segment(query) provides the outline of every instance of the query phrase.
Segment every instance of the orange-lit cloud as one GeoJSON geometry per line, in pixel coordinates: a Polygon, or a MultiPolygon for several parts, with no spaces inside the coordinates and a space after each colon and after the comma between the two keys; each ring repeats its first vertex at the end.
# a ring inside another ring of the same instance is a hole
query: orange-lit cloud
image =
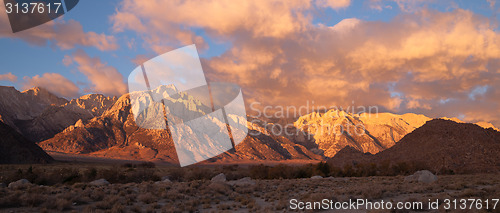
{"type": "Polygon", "coordinates": [[[36,75],[32,77],[25,76],[23,79],[22,88],[24,89],[28,89],[36,86],[44,88],[56,95],[69,98],[73,98],[78,96],[81,90],[72,82],[63,76],[57,73],[44,73],[42,76],[36,75]]]}
{"type": "Polygon", "coordinates": [[[396,1],[401,10],[405,12],[386,22],[360,20],[355,18],[347,18],[332,26],[314,24],[308,14],[316,1],[285,2],[267,1],[236,2],[232,1],[188,1],[163,3],[154,8],[155,2],[125,0],[112,19],[116,30],[133,30],[145,38],[151,49],[161,46],[149,41],[153,38],[165,38],[175,47],[195,42],[193,33],[187,40],[174,36],[176,32],[191,33],[190,28],[200,28],[206,31],[211,38],[231,41],[231,48],[220,56],[204,59],[202,63],[209,79],[229,81],[240,84],[248,101],[258,101],[265,105],[304,105],[308,100],[324,106],[376,105],[385,110],[398,113],[415,112],[437,117],[445,116],[452,117],[463,115],[469,122],[480,118],[500,126],[500,36],[496,31],[496,24],[488,18],[463,9],[455,9],[449,12],[443,12],[426,9],[427,1],[396,1]],[[477,87],[488,88],[475,100],[471,100],[470,93],[477,87]],[[170,37],[168,32],[174,32],[170,37]]]}
{"type": "Polygon", "coordinates": [[[71,55],[69,59],[66,56],[63,63],[68,64],[74,63],[78,64],[77,69],[87,77],[90,82],[89,88],[85,89],[85,92],[101,93],[107,95],[116,95],[118,96],[127,93],[127,87],[125,83],[122,75],[113,67],[104,63],[97,57],[91,57],[82,50],[78,50],[71,55]],[[71,58],[71,62],[67,61],[70,60],[71,58]]]}
{"type": "Polygon", "coordinates": [[[10,72],[5,74],[0,74],[0,80],[4,81],[3,80],[14,82],[18,81],[17,80],[17,76],[13,74],[10,72]]]}
{"type": "MultiPolygon", "coordinates": [[[[0,15],[0,37],[21,39],[31,44],[41,46],[46,45],[50,41],[58,47],[62,49],[71,49],[77,46],[93,46],[102,51],[115,50],[118,48],[117,42],[115,37],[101,33],[101,34],[93,32],[84,32],[82,25],[78,22],[73,20],[65,21],[58,19],[27,30],[15,33],[12,33],[9,21],[8,20],[7,14],[2,12],[0,15]]],[[[0,11],[5,11],[5,7],[4,4],[0,4],[0,11]]]]}
{"type": "Polygon", "coordinates": [[[224,35],[238,34],[242,36],[255,37],[284,37],[303,28],[309,19],[301,11],[311,7],[311,2],[307,0],[291,1],[280,1],[276,0],[262,1],[204,0],[170,1],[163,1],[159,0],[145,1],[124,0],[119,9],[111,18],[114,30],[118,32],[126,30],[132,30],[139,33],[150,47],[158,53],[162,53],[180,45],[196,43],[199,48],[206,45],[202,37],[195,34],[191,29],[182,27],[187,23],[191,27],[202,27],[211,34],[224,35]]]}

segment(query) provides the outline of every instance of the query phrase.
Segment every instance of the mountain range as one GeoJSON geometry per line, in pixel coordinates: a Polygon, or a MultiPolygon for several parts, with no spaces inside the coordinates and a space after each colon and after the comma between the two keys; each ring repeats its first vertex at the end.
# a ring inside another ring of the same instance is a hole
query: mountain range
{"type": "MultiPolygon", "coordinates": [[[[432,120],[432,118],[422,115],[410,113],[400,115],[389,113],[361,113],[357,114],[333,109],[324,113],[314,112],[298,118],[294,125],[296,128],[313,135],[315,142],[320,150],[324,150],[325,157],[333,157],[342,149],[348,146],[353,148],[363,153],[369,153],[374,154],[387,149],[393,146],[405,136],[409,133],[422,126],[428,121],[432,120]]],[[[491,123],[484,122],[475,123],[484,128],[492,128],[498,131],[491,123]]],[[[459,119],[453,118],[442,118],[444,119],[462,123],[459,119]]]]}
{"type": "Polygon", "coordinates": [[[15,88],[11,87],[0,86],[0,94],[2,98],[0,101],[0,120],[14,129],[32,141],[39,142],[52,137],[66,128],[79,120],[85,121],[100,115],[116,101],[117,97],[107,97],[103,95],[95,94],[86,95],[79,98],[68,101],[55,95],[40,87],[35,87],[22,92],[17,91],[15,88]]]}
{"type": "MultiPolygon", "coordinates": [[[[145,129],[138,126],[132,112],[136,109],[130,99],[134,94],[126,94],[120,97],[108,97],[98,94],[90,94],[69,101],[54,95],[42,88],[37,87],[21,92],[12,87],[0,87],[0,95],[5,98],[0,100],[0,121],[17,134],[23,137],[22,141],[33,141],[46,151],[135,160],[160,161],[176,164],[178,160],[173,140],[168,129],[145,129]]],[[[230,151],[210,159],[210,161],[279,161],[292,159],[309,160],[324,160],[346,152],[361,156],[380,153],[398,145],[407,136],[433,119],[426,116],[410,113],[402,115],[387,113],[367,114],[369,113],[355,114],[337,110],[330,110],[322,113],[314,112],[293,120],[293,126],[287,126],[297,133],[291,135],[275,133],[272,128],[281,122],[271,123],[248,116],[247,126],[249,134],[243,141],[230,151]]],[[[203,114],[210,108],[186,96],[182,96],[186,99],[174,102],[181,105],[181,109],[203,114]]],[[[156,119],[152,120],[146,115],[141,115],[146,126],[165,125],[156,123],[156,119]]],[[[176,89],[166,86],[158,88],[150,94],[162,94],[176,89]]],[[[144,105],[152,102],[152,96],[142,95],[139,99],[139,105],[144,105]]],[[[494,131],[499,131],[489,123],[482,122],[477,124],[494,131]]],[[[460,122],[458,119],[447,119],[460,122]]],[[[290,122],[290,118],[282,121],[290,122]]],[[[152,111],[153,115],[160,113],[152,111]]]]}
{"type": "MultiPolygon", "coordinates": [[[[43,150],[79,154],[87,154],[102,157],[118,158],[153,161],[157,160],[165,162],[177,163],[177,157],[173,141],[168,129],[146,129],[138,127],[132,113],[133,108],[130,98],[131,93],[120,97],[110,108],[103,112],[101,116],[97,116],[89,120],[70,127],[51,138],[39,143],[43,150]]],[[[248,125],[250,133],[233,151],[219,156],[213,160],[279,160],[294,159],[321,160],[322,156],[314,154],[306,148],[281,136],[272,136],[264,129],[248,125]]],[[[186,110],[203,112],[203,106],[188,98],[186,102],[177,102],[186,110]]],[[[150,103],[152,97],[145,96],[140,98],[141,104],[150,103]]],[[[164,94],[168,88],[160,87],[151,94],[164,94]]],[[[142,124],[148,126],[155,126],[155,124],[142,124]]]]}

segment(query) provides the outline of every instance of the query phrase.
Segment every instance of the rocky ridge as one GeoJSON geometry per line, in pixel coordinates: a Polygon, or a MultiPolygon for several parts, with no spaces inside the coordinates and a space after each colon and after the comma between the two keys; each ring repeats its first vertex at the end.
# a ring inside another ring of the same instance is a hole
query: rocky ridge
{"type": "MultiPolygon", "coordinates": [[[[46,150],[68,153],[86,154],[103,157],[170,162],[177,163],[177,156],[172,138],[168,129],[145,129],[137,126],[133,113],[134,107],[130,100],[130,95],[138,95],[133,93],[121,96],[115,104],[101,115],[90,120],[81,127],[69,128],[49,139],[38,144],[46,150]]],[[[223,154],[212,159],[212,161],[241,159],[250,160],[274,160],[297,159],[322,159],[322,157],[311,152],[304,147],[294,143],[283,137],[260,134],[263,129],[254,128],[249,130],[251,134],[232,151],[223,154]]],[[[175,101],[181,108],[202,114],[207,111],[206,106],[187,96],[181,101],[175,101]]],[[[138,116],[144,126],[158,126],[158,119],[152,119],[149,114],[138,116]]],[[[136,99],[142,104],[151,103],[151,96],[144,95],[136,99]]],[[[163,94],[173,88],[160,87],[151,94],[163,94]]],[[[158,115],[154,108],[150,108],[150,114],[158,115]]],[[[167,98],[165,101],[174,101],[167,98]]],[[[225,124],[220,128],[226,128],[225,124]]]]}
{"type": "MultiPolygon", "coordinates": [[[[389,113],[382,113],[370,114],[368,113],[354,114],[348,112],[336,110],[330,110],[324,113],[314,112],[299,118],[294,124],[296,128],[313,135],[314,141],[318,146],[319,149],[323,150],[326,157],[332,157],[342,149],[349,146],[363,153],[369,153],[374,154],[392,147],[406,135],[416,129],[420,127],[432,118],[422,115],[410,113],[400,115],[389,113]]],[[[479,122],[478,125],[484,128],[494,128],[492,124],[484,122],[479,122]]],[[[444,118],[442,119],[452,120],[463,123],[463,122],[455,118],[444,118]]]]}
{"type": "Polygon", "coordinates": [[[459,123],[451,120],[441,119],[435,119],[429,121],[404,137],[395,145],[388,149],[373,155],[369,153],[363,153],[351,147],[347,147],[338,152],[339,153],[329,160],[329,163],[339,167],[349,164],[370,163],[381,164],[388,162],[393,164],[402,163],[416,163],[437,172],[470,173],[475,173],[482,172],[487,173],[500,171],[500,158],[497,151],[500,150],[500,133],[492,128],[486,129],[476,124],[464,123],[459,123]]]}
{"type": "Polygon", "coordinates": [[[12,87],[8,87],[0,86],[0,94],[3,98],[0,101],[0,117],[2,121],[29,139],[36,142],[44,140],[52,137],[66,128],[79,120],[86,121],[101,114],[116,101],[116,97],[110,98],[103,95],[95,94],[86,95],[70,101],[56,96],[44,89],[37,87],[21,92],[12,87]]]}

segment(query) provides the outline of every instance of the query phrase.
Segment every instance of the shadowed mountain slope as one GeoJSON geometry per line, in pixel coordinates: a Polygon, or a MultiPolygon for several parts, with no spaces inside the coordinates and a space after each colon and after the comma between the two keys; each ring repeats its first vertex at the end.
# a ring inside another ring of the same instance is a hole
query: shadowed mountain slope
{"type": "Polygon", "coordinates": [[[18,133],[13,129],[7,125],[0,121],[0,164],[7,164],[30,163],[48,163],[54,160],[38,146],[34,142],[30,141],[18,133]]]}
{"type": "Polygon", "coordinates": [[[450,120],[440,119],[429,120],[426,124],[403,137],[397,144],[390,148],[374,155],[365,154],[347,147],[342,150],[328,162],[336,166],[342,166],[345,164],[368,163],[380,163],[389,162],[393,164],[403,162],[418,163],[427,167],[435,171],[451,171],[459,173],[496,172],[500,171],[500,133],[492,128],[485,129],[475,124],[465,123],[458,123],[450,120]]]}

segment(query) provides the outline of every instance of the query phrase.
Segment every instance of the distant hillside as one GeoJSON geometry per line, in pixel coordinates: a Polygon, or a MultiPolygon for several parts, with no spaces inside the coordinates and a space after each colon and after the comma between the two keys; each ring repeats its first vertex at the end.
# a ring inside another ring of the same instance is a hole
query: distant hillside
{"type": "Polygon", "coordinates": [[[345,148],[332,158],[329,163],[339,167],[346,164],[369,163],[380,163],[389,162],[393,164],[403,162],[409,162],[418,163],[426,166],[435,171],[451,171],[459,173],[496,172],[500,171],[500,133],[492,128],[485,129],[475,124],[459,123],[450,120],[440,119],[435,119],[427,122],[421,127],[408,134],[395,145],[392,147],[375,155],[365,154],[351,148],[345,148]]]}
{"type": "Polygon", "coordinates": [[[48,163],[54,160],[40,148],[34,142],[30,141],[18,133],[13,129],[7,125],[0,121],[0,164],[7,164],[30,163],[48,163]]]}

